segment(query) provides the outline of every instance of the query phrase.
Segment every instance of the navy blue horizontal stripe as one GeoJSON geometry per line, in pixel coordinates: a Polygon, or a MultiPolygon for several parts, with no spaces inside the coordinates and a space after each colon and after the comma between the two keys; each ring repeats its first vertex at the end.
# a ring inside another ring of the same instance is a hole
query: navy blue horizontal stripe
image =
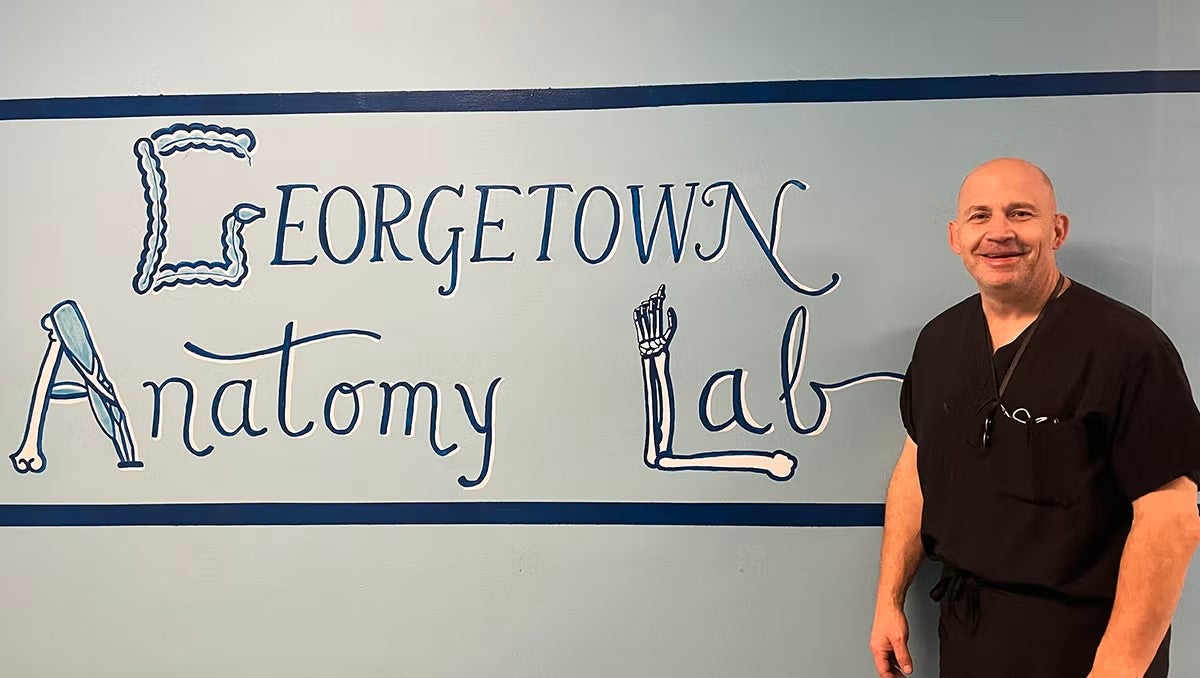
{"type": "Polygon", "coordinates": [[[1200,92],[1200,70],[1148,70],[1129,71],[883,78],[793,80],[567,88],[268,93],[105,96],[0,100],[0,120],[209,116],[397,112],[492,112],[621,109],[708,105],[942,100],[1026,97],[1043,97],[1200,92]]]}
{"type": "Polygon", "coordinates": [[[393,525],[623,525],[811,527],[882,527],[884,505],[868,503],[730,503],[614,502],[523,502],[519,501],[463,502],[331,503],[231,503],[133,504],[0,504],[0,527],[190,526],[393,525]]]}

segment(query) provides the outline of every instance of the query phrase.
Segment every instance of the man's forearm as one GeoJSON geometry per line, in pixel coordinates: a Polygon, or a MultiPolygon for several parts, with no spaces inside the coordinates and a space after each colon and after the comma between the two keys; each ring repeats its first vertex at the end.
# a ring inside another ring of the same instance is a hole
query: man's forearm
{"type": "Polygon", "coordinates": [[[1114,605],[1108,626],[1096,653],[1094,675],[1142,675],[1152,660],[1170,624],[1185,582],[1186,574],[1200,534],[1200,526],[1194,514],[1181,513],[1153,514],[1135,518],[1122,555],[1114,605]]]}
{"type": "Polygon", "coordinates": [[[889,604],[902,607],[909,587],[923,558],[920,529],[923,500],[916,471],[915,457],[916,451],[911,442],[907,442],[890,480],[887,494],[880,566],[880,574],[877,591],[877,604],[889,604]]]}

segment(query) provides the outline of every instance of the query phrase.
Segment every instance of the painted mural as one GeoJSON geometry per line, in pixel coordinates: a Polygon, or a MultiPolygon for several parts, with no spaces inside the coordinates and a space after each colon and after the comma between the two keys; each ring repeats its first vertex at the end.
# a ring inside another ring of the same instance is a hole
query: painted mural
{"type": "MultiPolygon", "coordinates": [[[[643,185],[574,187],[570,184],[439,186],[421,196],[398,184],[375,184],[369,191],[345,184],[327,188],[305,183],[278,184],[276,194],[234,204],[218,224],[192,223],[169,210],[172,192],[203,188],[168,184],[170,161],[186,154],[216,154],[251,165],[260,142],[253,130],[194,122],[168,125],[132,142],[136,173],[130,177],[130,188],[139,187],[145,209],[144,235],[131,278],[133,295],[165,295],[180,287],[209,287],[213,294],[233,293],[256,284],[246,246],[246,230],[273,224],[274,248],[268,267],[256,275],[270,275],[273,267],[312,267],[320,257],[339,266],[385,262],[433,266],[445,273],[435,293],[444,299],[456,295],[466,267],[488,261],[530,266],[549,261],[555,211],[565,209],[563,195],[580,194],[573,215],[572,252],[580,265],[598,266],[615,255],[620,237],[633,237],[640,264],[667,255],[676,265],[688,255],[703,263],[719,260],[731,245],[730,231],[744,230],[777,283],[798,295],[814,299],[835,293],[843,277],[834,271],[812,284],[793,274],[779,252],[785,197],[809,189],[803,181],[789,178],[778,187],[768,223],[759,218],[734,182],[663,184],[655,206],[643,185]],[[483,253],[488,233],[505,229],[505,220],[489,211],[489,198],[499,191],[544,201],[544,219],[538,252],[483,253]],[[433,227],[439,201],[468,200],[475,194],[478,216],[474,227],[433,227]],[[220,259],[200,259],[171,247],[173,228],[209,231],[220,259]],[[698,210],[716,210],[721,221],[716,243],[689,240],[689,226],[698,210]],[[292,201],[298,193],[321,195],[318,210],[300,215],[292,201]],[[350,250],[339,249],[331,232],[348,228],[354,237],[350,250]],[[331,219],[331,206],[339,204],[358,217],[348,224],[331,219]],[[586,234],[599,231],[600,248],[586,234]],[[415,253],[404,239],[415,233],[415,253]]],[[[442,440],[443,417],[463,418],[480,440],[477,473],[456,478],[462,489],[484,488],[494,471],[497,402],[510,375],[496,375],[485,383],[444,385],[427,380],[371,379],[331,384],[322,396],[321,417],[298,421],[294,413],[293,372],[307,344],[333,341],[351,350],[387,351],[388,338],[368,327],[301,329],[309,319],[286,322],[277,345],[229,347],[218,323],[207,335],[181,341],[188,357],[234,367],[252,361],[270,361],[279,378],[271,385],[252,378],[229,379],[207,394],[185,375],[172,375],[116,386],[107,378],[96,342],[78,301],[66,298],[39,319],[49,343],[36,371],[24,434],[10,460],[16,473],[44,474],[51,466],[42,442],[49,407],[86,398],[100,430],[115,448],[117,469],[144,469],[135,440],[145,434],[161,448],[207,458],[224,438],[265,438],[271,445],[305,437],[319,427],[336,436],[349,436],[361,427],[386,437],[402,423],[405,438],[424,428],[429,451],[442,458],[462,452],[459,442],[442,440]],[[131,423],[119,393],[140,388],[135,397],[151,400],[151,420],[131,423]],[[177,417],[182,435],[177,444],[160,439],[164,418],[177,417]],[[264,389],[273,395],[272,413],[254,409],[264,389]],[[369,412],[364,393],[376,391],[380,406],[369,412]],[[238,405],[234,421],[221,412],[228,401],[238,405]],[[62,365],[69,365],[80,381],[61,378],[62,365]],[[421,400],[427,399],[428,420],[418,420],[421,400]],[[171,393],[182,395],[182,407],[168,404],[171,393]]],[[[672,343],[682,324],[663,283],[643,300],[631,300],[633,337],[629,345],[641,361],[646,438],[628,460],[653,470],[755,473],[774,481],[788,481],[800,470],[796,453],[781,449],[677,449],[674,436],[678,426],[697,425],[713,435],[736,429],[759,437],[774,432],[775,423],[760,423],[747,405],[748,370],[738,367],[715,371],[695,396],[697,420],[686,418],[671,374],[672,343]],[[712,411],[715,400],[729,407],[731,414],[720,422],[712,411]]],[[[825,381],[805,380],[810,312],[802,303],[780,324],[778,399],[790,429],[798,436],[819,436],[830,422],[837,392],[872,381],[898,382],[903,374],[878,368],[825,381]],[[806,423],[800,401],[815,403],[814,414],[806,423]]]]}

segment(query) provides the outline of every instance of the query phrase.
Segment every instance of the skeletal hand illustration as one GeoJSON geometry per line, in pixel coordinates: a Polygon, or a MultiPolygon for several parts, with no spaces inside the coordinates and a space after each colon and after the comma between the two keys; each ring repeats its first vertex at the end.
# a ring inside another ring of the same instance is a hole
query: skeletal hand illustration
{"type": "Polygon", "coordinates": [[[643,357],[653,357],[666,350],[675,334],[677,323],[677,318],[674,308],[667,308],[664,316],[664,307],[666,294],[665,285],[660,285],[656,293],[643,302],[633,313],[639,348],[643,357]]]}
{"type": "Polygon", "coordinates": [[[676,454],[673,449],[675,405],[670,369],[670,345],[679,324],[674,308],[666,306],[666,285],[660,285],[657,291],[638,306],[633,313],[638,346],[641,355],[645,412],[645,437],[643,455],[646,465],[651,468],[665,470],[747,471],[763,473],[776,480],[787,480],[793,476],[797,463],[794,456],[782,450],[767,451],[741,450],[711,451],[682,455],[676,454]]]}
{"type": "Polygon", "coordinates": [[[661,285],[656,292],[634,309],[634,322],[639,350],[642,357],[642,364],[645,410],[645,440],[643,454],[645,463],[652,468],[656,468],[660,459],[670,455],[674,428],[674,397],[669,372],[669,346],[678,325],[674,308],[668,308],[664,316],[666,294],[665,285],[661,285]]]}

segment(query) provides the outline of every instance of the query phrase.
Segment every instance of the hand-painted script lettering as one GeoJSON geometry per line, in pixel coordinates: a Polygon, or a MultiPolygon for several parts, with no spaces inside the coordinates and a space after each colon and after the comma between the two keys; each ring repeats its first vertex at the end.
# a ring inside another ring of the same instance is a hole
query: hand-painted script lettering
{"type": "MultiPolygon", "coordinates": [[[[401,409],[404,413],[404,436],[413,437],[422,392],[427,393],[429,417],[427,424],[428,446],[436,455],[444,457],[460,452],[460,442],[444,445],[440,438],[442,407],[454,411],[439,385],[428,381],[378,380],[341,381],[328,387],[322,403],[305,403],[308,413],[299,424],[293,411],[293,374],[302,346],[320,342],[358,338],[379,342],[383,337],[371,331],[352,329],[335,330],[307,336],[296,336],[294,321],[284,327],[282,342],[276,345],[240,353],[216,353],[188,341],[183,347],[193,356],[222,364],[234,364],[261,359],[276,359],[279,363],[274,391],[274,423],[276,430],[286,438],[302,438],[313,433],[319,420],[327,431],[336,436],[349,436],[367,417],[363,402],[369,397],[378,401],[378,408],[374,413],[379,436],[388,436],[393,427],[393,418],[401,409]],[[343,423],[336,421],[335,411],[339,403],[348,403],[351,413],[343,423]],[[318,420],[312,410],[319,410],[322,416],[318,420]]],[[[267,435],[272,427],[255,416],[254,407],[259,386],[254,377],[227,380],[214,392],[210,400],[209,417],[214,431],[220,436],[230,438],[240,435],[255,437],[267,435]],[[224,398],[240,398],[240,420],[232,426],[221,418],[221,408],[224,398]]],[[[461,399],[461,412],[474,432],[480,436],[481,460],[479,473],[474,477],[460,476],[457,483],[464,488],[484,487],[490,476],[495,452],[496,394],[503,377],[496,377],[486,387],[486,394],[479,404],[468,385],[456,383],[454,387],[461,399]]],[[[196,386],[187,378],[172,376],[157,382],[147,381],[141,384],[153,394],[152,438],[159,439],[168,386],[177,385],[185,397],[181,416],[184,447],[193,455],[204,457],[215,452],[215,444],[198,445],[193,432],[196,402],[196,386]]]]}

